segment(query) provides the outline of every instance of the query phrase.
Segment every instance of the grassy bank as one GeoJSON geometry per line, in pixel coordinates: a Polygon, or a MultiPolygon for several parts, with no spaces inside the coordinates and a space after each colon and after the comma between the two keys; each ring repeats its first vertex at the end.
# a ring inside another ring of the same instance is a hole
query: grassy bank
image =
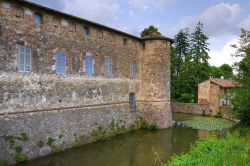
{"type": "Polygon", "coordinates": [[[164,165],[165,166],[216,166],[220,165],[229,166],[233,165],[236,166],[243,166],[250,165],[250,151],[249,147],[245,146],[244,142],[241,140],[237,134],[228,134],[226,138],[221,140],[218,139],[214,137],[212,137],[205,141],[197,142],[197,144],[191,148],[190,152],[184,155],[172,157],[170,162],[169,163],[164,165]]]}
{"type": "Polygon", "coordinates": [[[184,155],[178,156],[173,156],[169,162],[163,166],[216,166],[220,165],[229,166],[233,165],[236,166],[243,166],[250,165],[250,127],[242,126],[238,126],[235,133],[235,128],[230,130],[227,135],[225,139],[220,139],[212,137],[204,141],[200,141],[195,144],[191,148],[190,152],[184,155]]]}

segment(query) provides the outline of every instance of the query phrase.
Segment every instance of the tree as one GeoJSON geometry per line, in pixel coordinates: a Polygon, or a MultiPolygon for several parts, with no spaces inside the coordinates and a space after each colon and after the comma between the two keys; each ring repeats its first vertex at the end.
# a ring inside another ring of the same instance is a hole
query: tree
{"type": "Polygon", "coordinates": [[[141,37],[156,36],[162,36],[160,32],[159,33],[158,28],[155,27],[151,25],[149,27],[144,29],[141,33],[141,37]]]}
{"type": "Polygon", "coordinates": [[[195,29],[195,30],[191,35],[191,47],[192,61],[195,62],[191,65],[195,65],[193,67],[193,71],[192,73],[194,80],[192,87],[195,92],[196,100],[197,98],[197,85],[201,82],[209,78],[210,72],[208,60],[210,58],[208,54],[209,49],[208,46],[209,44],[207,43],[208,37],[204,34],[203,29],[203,24],[200,22],[199,21],[195,29]]]}
{"type": "Polygon", "coordinates": [[[233,70],[231,66],[227,64],[224,64],[220,66],[219,69],[222,73],[222,76],[226,79],[232,79],[233,77],[233,70]]]}
{"type": "Polygon", "coordinates": [[[236,55],[234,56],[239,56],[243,58],[240,62],[235,64],[238,73],[236,77],[237,82],[239,87],[236,90],[236,95],[234,99],[233,100],[233,106],[234,110],[238,113],[241,120],[243,122],[249,125],[250,125],[250,31],[245,30],[241,29],[240,41],[240,45],[237,47],[235,44],[233,47],[237,48],[236,55]]]}
{"type": "Polygon", "coordinates": [[[225,79],[232,79],[233,77],[233,69],[230,65],[226,64],[224,64],[219,67],[214,66],[210,66],[210,75],[214,78],[219,78],[223,77],[225,79]]]}
{"type": "Polygon", "coordinates": [[[175,41],[174,44],[176,54],[177,58],[176,69],[175,69],[177,77],[179,76],[180,68],[182,63],[186,60],[190,50],[189,33],[189,29],[187,28],[185,29],[181,29],[175,37],[174,40],[175,41]]]}

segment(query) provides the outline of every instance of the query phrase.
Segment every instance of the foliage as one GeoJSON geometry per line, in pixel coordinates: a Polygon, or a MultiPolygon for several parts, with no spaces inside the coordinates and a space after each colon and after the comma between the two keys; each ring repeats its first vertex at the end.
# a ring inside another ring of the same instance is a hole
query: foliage
{"type": "Polygon", "coordinates": [[[146,120],[142,119],[141,124],[141,129],[151,130],[155,130],[159,128],[158,127],[156,123],[148,123],[146,120]]]}
{"type": "Polygon", "coordinates": [[[192,94],[195,98],[196,102],[197,87],[198,83],[199,83],[209,78],[210,71],[208,61],[209,58],[208,53],[209,49],[208,48],[208,42],[207,44],[208,37],[204,34],[203,29],[203,25],[200,21],[196,27],[194,32],[189,36],[189,29],[181,29],[175,37],[175,41],[174,48],[172,48],[171,57],[171,96],[172,100],[177,100],[183,95],[188,94],[192,94]]]}
{"type": "Polygon", "coordinates": [[[202,141],[198,142],[195,146],[192,146],[190,152],[184,155],[178,156],[173,156],[168,164],[165,164],[165,166],[216,166],[221,165],[230,166],[228,165],[241,166],[248,165],[250,164],[250,160],[249,155],[250,150],[249,148],[245,148],[244,145],[239,138],[238,134],[234,133],[235,134],[228,134],[226,138],[221,140],[214,138],[216,137],[212,137],[206,141],[202,141]]]}
{"type": "Polygon", "coordinates": [[[233,69],[230,65],[226,64],[224,64],[219,67],[214,66],[210,66],[210,76],[212,76],[214,78],[219,78],[223,77],[225,79],[232,79],[233,77],[233,69]]]}
{"type": "Polygon", "coordinates": [[[189,103],[194,103],[194,95],[192,94],[185,93],[183,94],[182,94],[180,98],[179,97],[178,102],[189,103]]]}
{"type": "Polygon", "coordinates": [[[236,69],[238,73],[236,77],[237,77],[237,82],[239,83],[239,87],[236,90],[236,95],[234,99],[233,100],[233,106],[235,111],[239,114],[239,119],[240,117],[241,121],[249,125],[250,125],[250,75],[250,31],[248,31],[243,29],[241,30],[240,41],[240,45],[239,47],[233,46],[237,49],[236,56],[239,56],[243,58],[240,62],[235,64],[236,69]]]}
{"type": "Polygon", "coordinates": [[[41,140],[39,140],[36,145],[38,145],[36,146],[40,148],[40,149],[44,146],[44,142],[41,140]]]}
{"type": "Polygon", "coordinates": [[[8,166],[9,164],[8,160],[4,159],[2,160],[0,160],[0,166],[8,166]]]}
{"type": "Polygon", "coordinates": [[[25,133],[21,133],[19,137],[18,136],[18,140],[25,142],[29,141],[29,136],[25,133]]]}
{"type": "Polygon", "coordinates": [[[56,141],[50,137],[49,137],[47,141],[47,145],[51,147],[52,147],[54,142],[56,141]]]}
{"type": "Polygon", "coordinates": [[[193,127],[191,128],[197,129],[214,130],[220,130],[232,127],[234,123],[230,121],[224,119],[209,117],[195,117],[189,120],[184,121],[183,124],[184,125],[188,127],[193,127]]]}
{"type": "Polygon", "coordinates": [[[150,27],[144,29],[141,33],[141,37],[145,37],[149,36],[153,34],[160,35],[161,37],[161,33],[157,30],[159,29],[157,28],[152,25],[148,26],[150,27]]]}

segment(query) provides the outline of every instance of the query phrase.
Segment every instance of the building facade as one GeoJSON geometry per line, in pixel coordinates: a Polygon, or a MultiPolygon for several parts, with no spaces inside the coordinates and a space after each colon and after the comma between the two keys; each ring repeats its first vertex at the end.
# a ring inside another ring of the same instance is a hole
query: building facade
{"type": "Polygon", "coordinates": [[[198,85],[198,103],[201,104],[208,104],[211,112],[211,115],[215,116],[216,115],[220,112],[227,107],[231,108],[231,100],[233,96],[232,88],[235,87],[234,82],[233,80],[229,80],[212,78],[203,82],[198,85]]]}
{"type": "MultiPolygon", "coordinates": [[[[15,138],[21,133],[28,134],[30,142],[25,144],[19,142],[23,147],[23,154],[29,159],[48,154],[54,150],[48,145],[40,149],[35,146],[37,141],[53,138],[55,146],[59,150],[67,148],[77,141],[85,143],[93,141],[93,133],[98,125],[110,131],[110,126],[116,124],[119,128],[139,127],[139,121],[143,119],[149,123],[155,123],[160,128],[165,128],[171,126],[172,120],[170,105],[170,47],[173,40],[160,36],[141,38],[131,35],[109,27],[51,9],[23,0],[0,0],[0,111],[1,134],[0,143],[1,147],[0,156],[14,162],[12,149],[8,146],[4,137],[11,136],[15,138]],[[63,133],[64,141],[60,140],[57,136],[63,133]],[[29,152],[30,147],[33,151],[29,152]]],[[[114,134],[110,132],[106,137],[114,134]]]]}

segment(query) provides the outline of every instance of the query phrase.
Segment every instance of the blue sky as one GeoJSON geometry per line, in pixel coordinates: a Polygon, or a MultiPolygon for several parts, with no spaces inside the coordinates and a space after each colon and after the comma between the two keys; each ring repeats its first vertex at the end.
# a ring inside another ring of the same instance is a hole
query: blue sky
{"type": "Polygon", "coordinates": [[[198,21],[202,21],[204,25],[204,31],[209,38],[210,58],[210,64],[218,66],[224,63],[234,64],[232,62],[239,60],[231,56],[235,50],[229,45],[237,43],[240,30],[240,28],[244,28],[250,30],[250,0],[90,0],[30,0],[30,1],[68,13],[118,29],[138,36],[142,30],[150,25],[156,26],[162,34],[169,37],[173,37],[182,28],[190,28],[191,33],[192,32],[198,21]]]}

